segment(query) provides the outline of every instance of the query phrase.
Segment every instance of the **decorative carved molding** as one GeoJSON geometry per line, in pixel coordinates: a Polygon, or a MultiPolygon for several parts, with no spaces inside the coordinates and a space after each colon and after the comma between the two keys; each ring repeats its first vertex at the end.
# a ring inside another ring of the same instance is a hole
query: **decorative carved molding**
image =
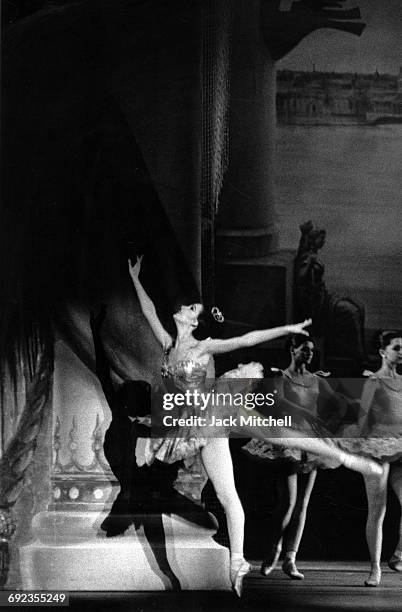
{"type": "MultiPolygon", "coordinates": [[[[103,451],[103,442],[104,432],[103,423],[97,413],[94,428],[91,435],[92,442],[91,446],[92,456],[89,463],[83,464],[79,459],[80,451],[77,432],[78,432],[77,421],[75,417],[72,418],[66,445],[68,453],[67,461],[62,462],[60,458],[63,444],[61,437],[61,424],[59,416],[56,420],[53,437],[53,447],[54,455],[51,481],[52,499],[49,505],[49,510],[87,510],[87,511],[108,509],[114,496],[115,489],[119,487],[119,483],[106,460],[103,451]]],[[[196,459],[191,468],[179,470],[174,486],[178,492],[193,500],[200,501],[201,493],[206,481],[206,476],[201,464],[200,460],[196,459]]]]}
{"type": "Polygon", "coordinates": [[[95,425],[91,435],[92,442],[91,447],[93,458],[89,464],[84,464],[80,462],[78,458],[79,452],[77,432],[78,432],[77,426],[76,417],[72,417],[72,424],[68,436],[68,442],[67,446],[69,453],[69,457],[66,463],[61,463],[60,458],[60,453],[62,445],[60,431],[61,425],[59,417],[57,415],[53,439],[54,459],[53,468],[54,474],[105,474],[103,473],[111,474],[110,468],[105,458],[103,451],[103,424],[100,419],[98,412],[96,418],[95,425]]]}
{"type": "Polygon", "coordinates": [[[80,449],[78,439],[78,429],[76,417],[72,418],[66,446],[68,453],[67,461],[62,462],[60,458],[63,445],[61,435],[61,423],[57,415],[53,437],[53,467],[51,481],[52,499],[49,505],[49,510],[65,510],[69,509],[96,510],[102,510],[109,502],[112,490],[118,486],[118,482],[111,470],[105,458],[103,451],[103,424],[97,412],[94,427],[91,434],[91,447],[92,455],[89,463],[84,464],[79,459],[80,449]]]}

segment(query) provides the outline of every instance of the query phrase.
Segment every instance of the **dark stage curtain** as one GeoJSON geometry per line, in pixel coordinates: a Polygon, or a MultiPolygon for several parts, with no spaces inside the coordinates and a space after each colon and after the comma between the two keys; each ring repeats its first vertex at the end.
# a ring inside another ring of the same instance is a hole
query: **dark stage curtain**
{"type": "Polygon", "coordinates": [[[40,11],[5,27],[3,36],[2,175],[1,241],[1,351],[4,368],[18,387],[28,358],[23,345],[29,340],[31,324],[45,328],[49,345],[53,342],[54,324],[80,358],[92,366],[93,356],[88,323],[89,311],[104,302],[109,310],[104,329],[105,343],[117,374],[122,378],[152,378],[157,371],[161,351],[141,314],[127,270],[127,256],[144,253],[143,282],[155,302],[162,321],[168,328],[174,303],[199,300],[201,222],[200,209],[200,181],[202,126],[201,97],[201,2],[178,0],[169,3],[153,1],[89,0],[40,11]]]}

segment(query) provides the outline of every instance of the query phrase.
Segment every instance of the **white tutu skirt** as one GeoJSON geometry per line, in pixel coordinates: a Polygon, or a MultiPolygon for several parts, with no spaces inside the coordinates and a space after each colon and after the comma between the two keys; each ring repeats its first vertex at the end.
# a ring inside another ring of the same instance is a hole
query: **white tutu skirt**
{"type": "MultiPolygon", "coordinates": [[[[294,464],[298,472],[303,473],[308,473],[317,469],[337,469],[342,463],[336,459],[325,458],[318,455],[294,448],[284,446],[280,446],[273,444],[268,441],[264,441],[253,439],[241,449],[252,458],[262,461],[281,461],[294,464]]],[[[335,440],[324,438],[325,442],[331,446],[336,446],[335,440]]]]}
{"type": "Polygon", "coordinates": [[[371,429],[368,437],[361,437],[361,433],[356,423],[344,428],[342,433],[342,437],[338,439],[338,444],[342,449],[351,453],[362,455],[384,463],[398,462],[402,462],[402,432],[395,431],[395,426],[377,425],[371,429]]]}

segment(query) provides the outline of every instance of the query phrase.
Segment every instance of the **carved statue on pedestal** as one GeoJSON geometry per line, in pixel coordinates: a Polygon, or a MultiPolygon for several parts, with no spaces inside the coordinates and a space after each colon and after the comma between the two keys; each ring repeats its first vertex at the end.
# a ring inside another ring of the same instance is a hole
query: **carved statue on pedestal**
{"type": "Polygon", "coordinates": [[[294,292],[296,316],[313,318],[312,334],[324,342],[324,361],[335,358],[349,361],[349,365],[356,374],[361,372],[365,355],[364,344],[364,307],[355,300],[349,297],[339,296],[328,291],[324,279],[325,267],[319,256],[319,252],[325,244],[326,231],[313,225],[312,221],[307,221],[300,226],[301,236],[295,261],[294,292]]]}

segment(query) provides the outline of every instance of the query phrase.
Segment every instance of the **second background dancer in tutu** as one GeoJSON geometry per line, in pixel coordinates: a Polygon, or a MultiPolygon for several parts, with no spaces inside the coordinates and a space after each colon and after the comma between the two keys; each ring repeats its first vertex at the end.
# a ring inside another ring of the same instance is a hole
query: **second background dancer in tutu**
{"type": "MultiPolygon", "coordinates": [[[[296,557],[303,534],[309,502],[316,478],[318,467],[335,468],[341,465],[340,461],[332,459],[325,460],[316,455],[287,446],[279,447],[271,442],[252,439],[243,449],[249,456],[269,463],[268,468],[273,468],[277,475],[278,504],[271,523],[267,528],[271,530],[271,542],[267,548],[260,572],[267,577],[276,566],[282,551],[284,555],[282,569],[291,579],[302,580],[305,576],[296,568],[296,557]]],[[[284,407],[293,405],[292,416],[295,426],[305,430],[312,427],[319,428],[320,416],[326,415],[325,425],[333,431],[345,412],[346,404],[342,397],[334,393],[324,376],[324,372],[310,373],[307,368],[312,362],[315,347],[312,340],[302,335],[293,335],[286,344],[290,351],[291,363],[285,370],[274,369],[279,375],[275,385],[279,396],[285,400],[284,407]]],[[[322,435],[326,431],[322,428],[322,435]]]]}
{"type": "MultiPolygon", "coordinates": [[[[364,475],[368,504],[368,515],[366,527],[366,535],[371,563],[371,570],[365,585],[373,588],[380,584],[381,574],[382,528],[386,510],[388,477],[402,508],[402,376],[398,374],[397,369],[402,363],[402,331],[384,331],[379,336],[379,350],[382,361],[381,367],[376,373],[366,372],[368,378],[364,385],[361,402],[361,414],[358,424],[346,427],[342,433],[344,439],[340,439],[341,446],[350,452],[355,452],[379,461],[383,464],[383,473],[379,475],[364,475]]],[[[399,527],[399,542],[388,565],[395,571],[402,571],[402,517],[399,527]]]]}

